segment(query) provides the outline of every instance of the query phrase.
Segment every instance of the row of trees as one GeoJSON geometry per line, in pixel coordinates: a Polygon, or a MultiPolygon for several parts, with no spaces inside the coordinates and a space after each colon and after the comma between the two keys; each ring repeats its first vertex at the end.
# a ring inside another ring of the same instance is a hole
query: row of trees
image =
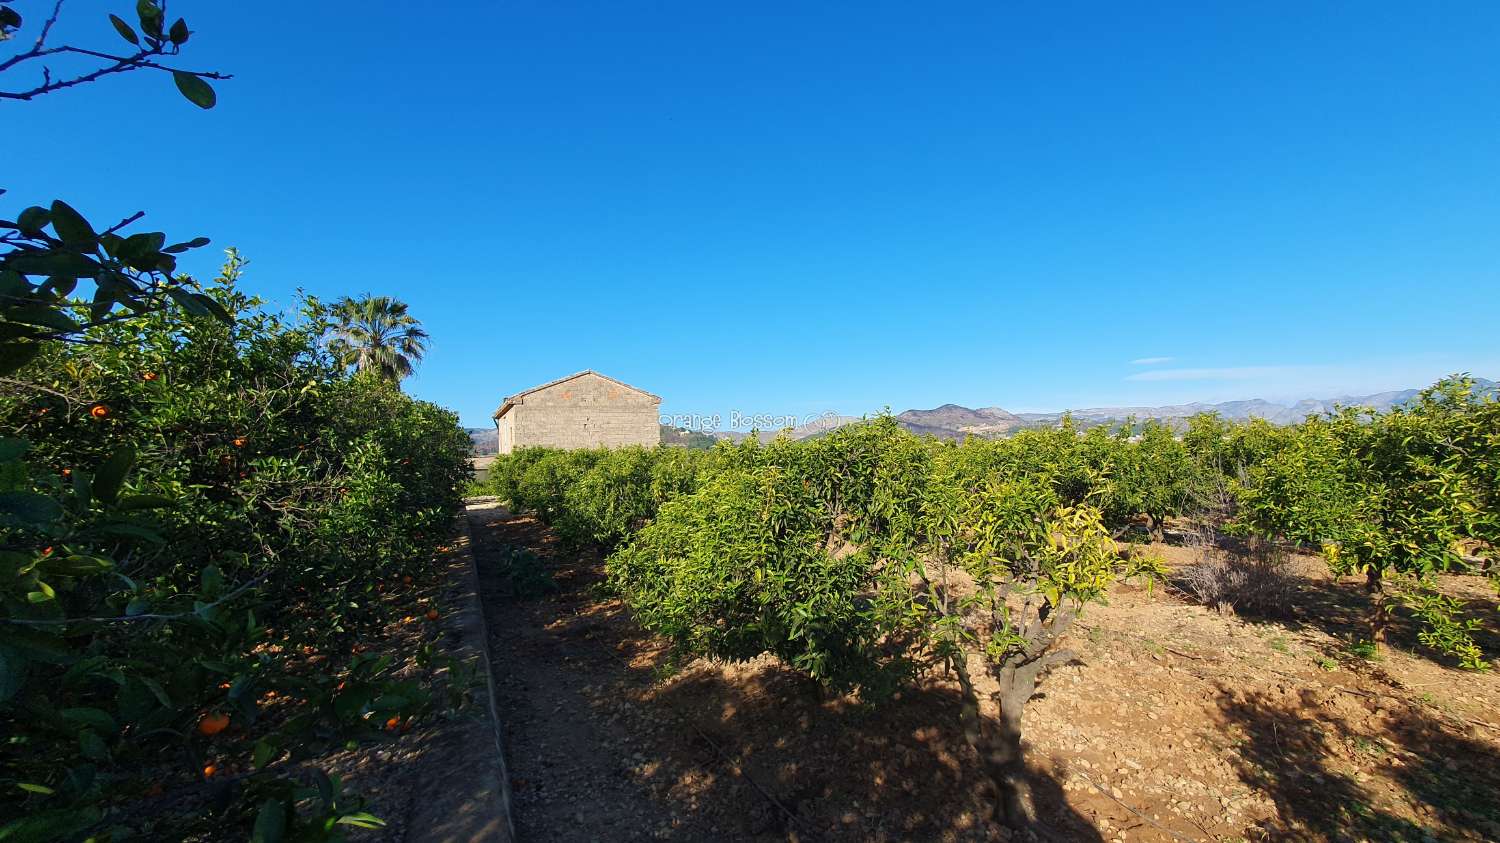
{"type": "Polygon", "coordinates": [[[1228,532],[1268,534],[1321,549],[1337,573],[1362,572],[1376,581],[1399,580],[1402,599],[1424,623],[1423,641],[1475,668],[1484,666],[1460,607],[1434,589],[1434,574],[1477,566],[1495,547],[1497,404],[1458,379],[1435,386],[1410,407],[1383,414],[1350,412],[1285,428],[1199,416],[1181,436],[1160,423],[1079,432],[1070,425],[954,445],[916,438],[885,417],[803,442],[721,444],[707,453],[666,448],[587,451],[524,450],[495,462],[492,490],[551,523],[567,541],[607,548],[610,580],[645,627],[669,636],[683,653],[742,661],[766,653],[830,687],[879,699],[926,670],[944,669],[957,678],[963,697],[964,730],[997,788],[999,812],[1012,824],[1025,824],[1032,811],[1019,747],[1024,707],[1048,670],[1073,658],[1058,642],[1080,612],[1122,577],[1158,578],[1167,573],[1158,559],[1120,538],[1159,536],[1167,522],[1228,495],[1233,504],[1221,525],[1228,532]],[[999,718],[981,718],[975,671],[985,671],[998,687],[999,718]]]}
{"type": "Polygon", "coordinates": [[[684,653],[743,661],[766,652],[830,687],[880,700],[922,671],[945,667],[962,679],[966,735],[980,753],[1002,799],[1003,816],[1018,825],[1030,820],[1032,808],[1020,752],[1021,714],[1045,671],[1072,657],[1055,646],[1084,604],[1099,598],[1116,577],[1160,573],[1159,563],[1139,553],[1122,552],[1113,536],[1128,526],[1119,497],[1137,493],[1121,476],[1092,461],[1107,443],[1130,444],[1122,439],[1039,433],[1013,440],[946,446],[912,436],[887,417],[806,442],[724,444],[707,453],[665,448],[567,452],[528,449],[496,462],[491,474],[494,491],[554,525],[565,539],[611,547],[610,580],[644,626],[669,636],[684,653]],[[979,717],[980,695],[970,671],[983,669],[1001,685],[1000,725],[979,717]],[[1036,458],[1051,446],[1065,444],[1072,454],[1052,461],[1036,458]]]}
{"type": "Polygon", "coordinates": [[[264,839],[339,839],[344,828],[380,822],[308,759],[351,741],[375,739],[435,710],[429,675],[397,674],[392,659],[363,652],[395,624],[439,611],[414,595],[438,577],[435,550],[447,537],[467,474],[468,441],[453,413],[410,398],[373,373],[352,373],[327,350],[338,316],[313,299],[292,319],[264,311],[237,283],[241,263],[233,254],[220,279],[199,288],[229,319],[197,318],[175,305],[90,330],[73,343],[52,343],[10,378],[0,399],[0,656],[0,720],[9,739],[0,748],[0,836],[20,840],[74,839],[105,832],[167,840],[241,824],[264,839]]]}
{"type": "MultiPolygon", "coordinates": [[[[451,412],[405,397],[396,386],[425,351],[427,336],[399,301],[367,296],[326,306],[309,298],[296,318],[266,312],[236,286],[243,264],[233,252],[220,278],[205,286],[177,270],[179,257],[210,242],[132,229],[142,211],[105,227],[61,199],[21,208],[0,222],[0,639],[0,839],[19,841],[217,836],[236,828],[259,840],[340,840],[344,829],[381,823],[312,760],[328,749],[402,729],[433,707],[431,678],[364,651],[364,641],[415,617],[436,618],[438,608],[413,605],[413,591],[437,577],[434,549],[446,538],[467,470],[468,441],[451,412]]],[[[0,8],[0,101],[26,101],[129,73],[160,74],[196,107],[213,109],[222,73],[185,68],[178,62],[194,32],[160,0],[136,0],[128,13],[101,20],[114,45],[54,43],[62,1],[23,16],[10,1],[0,8]]],[[[425,646],[415,654],[420,668],[437,669],[440,658],[425,646]]]]}

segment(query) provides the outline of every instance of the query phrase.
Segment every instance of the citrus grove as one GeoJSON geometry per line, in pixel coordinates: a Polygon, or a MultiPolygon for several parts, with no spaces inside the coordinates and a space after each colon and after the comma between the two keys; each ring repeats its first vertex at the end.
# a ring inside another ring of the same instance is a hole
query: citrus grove
{"type": "Polygon", "coordinates": [[[231,319],[197,318],[174,306],[88,332],[89,343],[54,343],[11,377],[0,401],[0,577],[0,714],[9,740],[0,748],[4,840],[147,835],[166,840],[241,825],[263,839],[336,839],[345,828],[380,824],[307,759],[345,743],[378,740],[441,708],[426,680],[393,679],[392,658],[361,651],[390,624],[438,620],[438,607],[414,602],[415,585],[436,580],[435,549],[447,539],[467,474],[468,441],[453,413],[416,400],[374,375],[350,375],[325,350],[330,315],[312,299],[295,318],[272,314],[238,287],[241,261],[233,254],[222,275],[202,289],[231,319]]]}
{"type": "MultiPolygon", "coordinates": [[[[275,312],[242,288],[245,261],[232,249],[219,276],[203,282],[179,270],[178,260],[209,242],[134,229],[141,212],[107,226],[60,198],[37,199],[0,219],[0,720],[0,841],[228,839],[330,841],[383,824],[322,762],[333,750],[388,742],[461,702],[463,673],[431,644],[445,609],[430,598],[443,579],[442,552],[469,481],[469,440],[453,413],[402,394],[398,381],[425,352],[426,335],[398,300],[302,300],[296,313],[275,312]],[[381,652],[393,629],[426,630],[416,652],[381,652]]],[[[1082,429],[1069,422],[1000,439],[948,443],[916,437],[885,416],[805,441],[722,443],[711,449],[525,450],[496,460],[487,490],[548,523],[565,544],[605,549],[610,583],[640,622],[686,655],[741,661],[768,654],[832,691],[879,704],[933,671],[953,676],[961,692],[960,726],[993,790],[995,816],[1017,827],[1036,812],[1022,751],[1026,706],[1052,669],[1076,659],[1062,644],[1072,623],[1122,578],[1154,583],[1174,575],[1146,546],[1186,520],[1207,525],[1215,543],[1298,547],[1321,553],[1333,575],[1362,577],[1369,596],[1368,645],[1377,649],[1396,620],[1417,625],[1421,646],[1456,669],[1489,670],[1480,617],[1440,588],[1444,574],[1481,574],[1500,587],[1500,402],[1459,376],[1386,413],[1351,408],[1285,428],[1200,415],[1181,429],[1154,422],[1082,429]],[[983,717],[982,695],[992,686],[998,714],[983,717]]],[[[213,108],[220,73],[174,67],[193,31],[160,0],[138,0],[129,16],[108,15],[111,49],[49,43],[62,3],[27,17],[0,0],[0,100],[27,101],[130,72],[166,76],[193,107],[213,108]],[[54,74],[45,62],[62,53],[81,63],[54,74]]],[[[517,593],[543,593],[550,584],[536,557],[513,553],[517,593]]]]}
{"type": "Polygon", "coordinates": [[[668,638],[683,655],[742,661],[768,654],[838,693],[855,693],[876,704],[932,670],[955,677],[963,698],[960,726],[994,788],[996,817],[1018,827],[1034,819],[1021,743],[1024,710],[1049,670],[1076,658],[1059,643],[1074,619],[1121,577],[1156,582],[1172,574],[1144,545],[1170,522],[1216,512],[1221,539],[1302,545],[1322,553],[1333,573],[1363,575],[1372,587],[1372,636],[1398,611],[1418,622],[1423,645],[1458,668],[1489,668],[1472,635],[1484,622],[1436,588],[1442,573],[1485,573],[1500,587],[1494,564],[1500,404],[1462,378],[1442,382],[1405,407],[1378,414],[1353,409],[1286,428],[1200,416],[1179,433],[1156,422],[1079,430],[1072,424],[957,444],[916,437],[885,416],[804,441],[722,443],[707,451],[632,448],[591,451],[524,449],[493,464],[487,490],[547,522],[565,543],[606,549],[609,581],[643,626],[668,638]],[[978,671],[993,681],[999,717],[981,717],[978,671]]]}

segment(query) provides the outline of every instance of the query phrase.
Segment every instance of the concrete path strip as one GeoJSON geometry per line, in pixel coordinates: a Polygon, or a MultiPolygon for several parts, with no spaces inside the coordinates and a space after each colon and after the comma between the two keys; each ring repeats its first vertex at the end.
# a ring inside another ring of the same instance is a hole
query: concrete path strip
{"type": "Polygon", "coordinates": [[[406,840],[422,843],[512,843],[516,840],[501,721],[499,717],[486,622],[480,602],[478,579],[467,512],[459,515],[455,531],[457,547],[448,574],[450,585],[443,598],[448,610],[444,618],[444,648],[450,656],[479,667],[484,680],[476,695],[476,704],[468,722],[456,730],[444,749],[451,759],[449,774],[426,782],[422,796],[414,802],[406,840]]]}

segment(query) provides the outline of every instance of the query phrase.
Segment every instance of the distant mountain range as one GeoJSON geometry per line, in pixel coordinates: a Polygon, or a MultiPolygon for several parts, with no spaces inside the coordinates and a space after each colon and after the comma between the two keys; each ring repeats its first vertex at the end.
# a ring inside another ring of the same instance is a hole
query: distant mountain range
{"type": "MultiPolygon", "coordinates": [[[[1256,417],[1277,424],[1290,424],[1302,421],[1308,416],[1329,413],[1341,406],[1359,406],[1384,411],[1411,401],[1421,393],[1419,388],[1323,399],[1303,399],[1286,405],[1259,399],[1241,400],[1216,403],[1194,403],[1153,407],[1099,407],[1070,410],[1072,417],[1083,422],[1106,423],[1119,421],[1129,417],[1160,420],[1185,419],[1200,413],[1215,412],[1227,419],[1242,422],[1256,417]]],[[[1028,423],[1054,424],[1062,418],[1063,413],[1023,413],[1018,416],[1028,423]]],[[[1495,381],[1475,377],[1476,391],[1493,393],[1498,388],[1495,381]]]]}
{"type": "MultiPolygon", "coordinates": [[[[998,438],[1022,429],[1056,426],[1067,413],[1082,427],[1117,424],[1131,417],[1139,421],[1153,419],[1169,423],[1181,421],[1201,413],[1214,412],[1227,419],[1242,422],[1256,417],[1279,425],[1297,423],[1309,416],[1333,412],[1338,406],[1360,406],[1385,411],[1413,400],[1420,392],[1419,388],[1324,399],[1305,399],[1286,404],[1259,399],[1157,406],[1106,406],[1045,413],[1012,413],[999,407],[969,408],[950,403],[928,410],[911,409],[894,416],[900,425],[913,433],[957,441],[969,436],[998,438]]],[[[745,431],[717,431],[701,433],[663,426],[663,443],[687,447],[705,447],[711,439],[743,440],[751,434],[745,431]]],[[[842,426],[862,420],[858,417],[829,414],[784,432],[792,439],[816,438],[842,426]]],[[[495,452],[495,429],[491,428],[470,428],[476,455],[495,452]]],[[[1488,379],[1475,378],[1477,392],[1500,395],[1500,384],[1488,379]]],[[[757,437],[768,443],[783,431],[756,431],[757,437]]]]}
{"type": "MultiPolygon", "coordinates": [[[[1227,419],[1243,422],[1256,417],[1280,425],[1298,423],[1308,416],[1333,412],[1338,406],[1361,406],[1384,411],[1411,401],[1420,393],[1419,388],[1324,399],[1304,399],[1290,403],[1278,403],[1260,399],[1158,406],[1113,406],[1084,408],[1045,413],[1012,413],[999,407],[973,409],[954,404],[947,404],[929,410],[911,409],[896,415],[895,419],[906,429],[919,435],[931,435],[941,439],[960,440],[970,435],[988,438],[1001,437],[1022,429],[1056,426],[1067,413],[1082,427],[1117,424],[1131,418],[1141,421],[1153,419],[1169,423],[1185,420],[1200,413],[1215,412],[1227,419]]],[[[860,420],[850,416],[826,416],[815,424],[792,429],[786,433],[793,439],[817,437],[839,426],[860,420]]],[[[1491,380],[1476,378],[1476,390],[1493,394],[1500,392],[1500,385],[1491,380]]],[[[738,440],[748,435],[740,432],[720,432],[712,435],[738,440]]],[[[763,440],[773,439],[779,432],[759,432],[763,440]]]]}

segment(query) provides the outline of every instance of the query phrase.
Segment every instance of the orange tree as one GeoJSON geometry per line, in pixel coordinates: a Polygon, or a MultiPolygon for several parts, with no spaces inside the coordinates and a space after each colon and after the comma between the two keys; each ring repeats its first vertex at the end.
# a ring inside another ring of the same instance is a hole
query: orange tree
{"type": "Polygon", "coordinates": [[[520,510],[528,510],[557,531],[560,538],[574,547],[592,545],[609,551],[652,518],[663,502],[695,489],[698,476],[713,462],[710,452],[665,446],[653,448],[630,446],[614,449],[561,450],[541,447],[526,448],[498,457],[492,464],[485,488],[520,510]]]}
{"type": "MultiPolygon", "coordinates": [[[[1057,646],[1083,605],[1100,598],[1117,574],[1154,572],[1154,564],[1120,553],[1097,506],[1064,503],[1054,485],[1056,466],[1022,460],[1008,444],[976,441],[957,446],[916,439],[883,417],[869,424],[848,426],[812,442],[717,448],[716,469],[702,477],[696,490],[664,502],[653,520],[608,559],[610,578],[644,626],[669,636],[684,653],[743,661],[767,652],[823,684],[880,699],[921,670],[944,666],[958,675],[964,700],[960,724],[997,792],[997,813],[1012,826],[1026,825],[1033,813],[1021,755],[1021,713],[1047,670],[1072,657],[1057,646]],[[1001,718],[983,721],[974,670],[989,671],[1000,688],[1001,718]]],[[[1029,437],[1027,449],[1054,437],[1029,437]]]]}
{"type": "Polygon", "coordinates": [[[1319,547],[1335,575],[1364,575],[1370,598],[1369,636],[1377,646],[1384,640],[1388,619],[1396,604],[1404,604],[1421,621],[1420,641],[1475,670],[1488,666],[1472,635],[1482,622],[1466,615],[1462,603],[1437,591],[1436,576],[1442,573],[1477,573],[1486,568],[1498,588],[1500,579],[1491,562],[1500,543],[1500,405],[1492,394],[1476,395],[1471,379],[1455,378],[1438,383],[1410,404],[1379,413],[1349,407],[1326,417],[1311,417],[1288,435],[1286,443],[1250,469],[1241,500],[1245,525],[1319,547]]]}
{"type": "Polygon", "coordinates": [[[240,263],[233,254],[223,277],[203,291],[230,320],[192,318],[192,310],[170,303],[130,321],[96,325],[75,344],[52,343],[8,379],[0,400],[0,648],[0,722],[9,738],[0,750],[0,839],[43,840],[105,836],[168,839],[238,825],[264,839],[337,839],[346,827],[379,824],[310,760],[329,748],[379,736],[388,723],[403,725],[433,706],[420,675],[395,676],[389,659],[363,654],[364,641],[412,610],[402,583],[434,578],[433,554],[460,502],[469,444],[453,413],[413,400],[374,378],[347,375],[323,350],[327,313],[313,300],[295,320],[265,312],[236,286],[240,263]]]}

